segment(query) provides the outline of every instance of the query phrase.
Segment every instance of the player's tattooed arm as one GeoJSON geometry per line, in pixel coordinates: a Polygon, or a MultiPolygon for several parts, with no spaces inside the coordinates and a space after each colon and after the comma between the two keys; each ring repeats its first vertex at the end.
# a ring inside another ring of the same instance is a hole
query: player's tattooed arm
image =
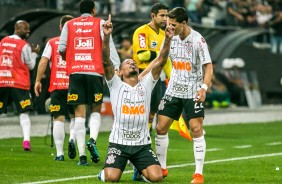
{"type": "Polygon", "coordinates": [[[153,67],[152,72],[154,79],[157,79],[160,75],[161,72],[167,61],[169,55],[170,47],[171,40],[174,34],[174,27],[169,24],[168,25],[165,31],[166,35],[164,42],[162,46],[162,48],[159,55],[156,59],[156,62],[153,67]]]}
{"type": "Polygon", "coordinates": [[[112,32],[113,26],[112,28],[111,18],[110,14],[108,20],[104,23],[103,28],[104,37],[103,42],[102,52],[103,64],[105,72],[105,77],[107,80],[111,80],[113,77],[115,73],[113,64],[110,59],[110,48],[109,44],[110,40],[110,35],[112,32]]]}

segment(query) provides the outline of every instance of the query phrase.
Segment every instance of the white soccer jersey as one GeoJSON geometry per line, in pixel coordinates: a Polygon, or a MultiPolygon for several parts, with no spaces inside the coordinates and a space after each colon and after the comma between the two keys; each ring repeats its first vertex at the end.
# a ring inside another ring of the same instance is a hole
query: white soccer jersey
{"type": "Polygon", "coordinates": [[[148,128],[149,115],[150,109],[151,93],[157,81],[153,79],[151,72],[149,72],[137,85],[133,87],[128,84],[124,82],[115,74],[111,81],[107,81],[108,87],[109,85],[111,103],[114,116],[114,121],[113,125],[109,139],[109,142],[118,144],[127,145],[142,145],[151,144],[151,140],[148,128]]]}
{"type": "Polygon", "coordinates": [[[190,28],[191,32],[183,41],[178,35],[172,38],[170,52],[169,56],[171,59],[173,67],[170,80],[165,94],[168,95],[180,98],[189,99],[194,98],[202,83],[203,78],[202,69],[202,65],[207,63],[211,63],[211,60],[207,44],[205,40],[200,33],[190,28]]]}

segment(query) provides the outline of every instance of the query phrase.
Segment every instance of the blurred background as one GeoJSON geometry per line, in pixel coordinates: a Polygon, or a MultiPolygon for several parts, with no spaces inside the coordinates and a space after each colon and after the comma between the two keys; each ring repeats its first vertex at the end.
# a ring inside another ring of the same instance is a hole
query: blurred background
{"type": "MultiPolygon", "coordinates": [[[[112,21],[114,25],[113,37],[121,58],[124,58],[122,50],[131,50],[131,46],[132,36],[136,28],[150,21],[150,11],[151,5],[157,2],[161,2],[169,6],[171,9],[178,6],[182,6],[188,10],[189,24],[192,28],[201,33],[208,43],[212,60],[213,60],[215,73],[212,85],[208,92],[206,106],[211,109],[245,107],[253,109],[263,105],[276,104],[282,104],[282,22],[282,2],[279,0],[158,0],[95,0],[97,8],[98,16],[106,20],[108,14],[112,14],[112,21]]],[[[18,20],[27,20],[30,24],[31,33],[28,42],[32,44],[40,44],[42,53],[47,40],[60,34],[59,27],[59,20],[62,15],[68,14],[79,17],[78,0],[0,0],[0,39],[5,36],[13,34],[14,28],[14,23],[18,20]]],[[[47,70],[43,82],[44,90],[38,99],[33,96],[33,86],[31,88],[31,93],[34,98],[34,102],[35,114],[46,114],[44,104],[46,100],[50,95],[47,91],[49,83],[49,71],[47,70]]],[[[33,85],[36,75],[36,68],[31,73],[31,84],[33,85]]],[[[104,114],[112,113],[106,109],[111,107],[105,104],[104,114]]],[[[13,106],[8,110],[13,113],[13,106]]],[[[106,103],[109,100],[105,98],[106,103]]]]}

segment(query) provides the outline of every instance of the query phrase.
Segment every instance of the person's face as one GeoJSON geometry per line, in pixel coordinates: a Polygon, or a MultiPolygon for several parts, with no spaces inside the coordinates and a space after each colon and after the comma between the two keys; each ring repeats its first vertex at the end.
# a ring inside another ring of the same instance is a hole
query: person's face
{"type": "Polygon", "coordinates": [[[176,19],[173,19],[169,18],[168,21],[168,23],[172,25],[175,29],[175,31],[174,35],[178,35],[182,33],[185,25],[186,25],[186,22],[184,21],[181,23],[177,22],[176,19]]]}
{"type": "Polygon", "coordinates": [[[136,62],[132,59],[128,59],[124,61],[123,60],[120,70],[120,76],[123,77],[129,77],[137,75],[138,77],[139,73],[139,69],[136,62]]]}
{"type": "Polygon", "coordinates": [[[122,42],[122,47],[126,49],[129,49],[131,47],[131,43],[129,39],[124,39],[122,42]]]}
{"type": "Polygon", "coordinates": [[[21,22],[16,31],[16,34],[23,39],[28,39],[30,33],[29,24],[26,22],[21,22]]]}
{"type": "Polygon", "coordinates": [[[154,20],[154,21],[159,27],[164,28],[166,26],[166,22],[168,11],[165,9],[161,10],[159,10],[157,14],[152,14],[152,16],[154,20]]]}

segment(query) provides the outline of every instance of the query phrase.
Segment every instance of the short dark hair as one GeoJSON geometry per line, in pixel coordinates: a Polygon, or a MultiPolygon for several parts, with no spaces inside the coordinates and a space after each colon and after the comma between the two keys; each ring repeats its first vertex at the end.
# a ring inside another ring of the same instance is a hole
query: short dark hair
{"type": "Polygon", "coordinates": [[[176,22],[180,23],[184,21],[186,21],[187,24],[188,22],[188,13],[186,9],[182,7],[175,7],[177,8],[173,8],[170,12],[169,10],[168,17],[172,19],[176,19],[176,22]]]}
{"type": "Polygon", "coordinates": [[[90,14],[95,7],[95,3],[94,0],[81,0],[79,6],[80,12],[81,14],[85,13],[89,13],[90,14]]]}
{"type": "Polygon", "coordinates": [[[65,15],[61,17],[60,22],[61,27],[63,27],[66,22],[74,18],[73,16],[69,15],[65,15]]]}
{"type": "Polygon", "coordinates": [[[159,10],[169,10],[169,7],[163,4],[159,3],[154,3],[156,4],[152,5],[151,10],[150,12],[156,14],[158,14],[159,10]]]}

